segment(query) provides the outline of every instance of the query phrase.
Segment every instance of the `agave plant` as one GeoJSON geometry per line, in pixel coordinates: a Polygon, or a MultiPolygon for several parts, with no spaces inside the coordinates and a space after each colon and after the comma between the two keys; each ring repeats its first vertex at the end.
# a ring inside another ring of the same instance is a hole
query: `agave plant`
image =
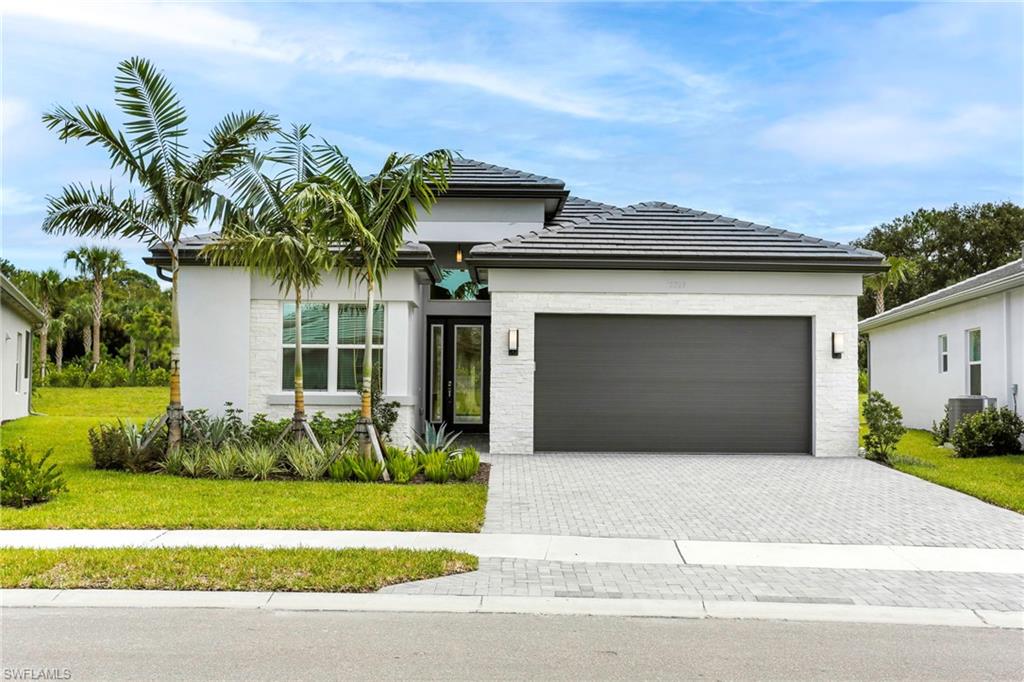
{"type": "Polygon", "coordinates": [[[434,452],[444,452],[450,455],[455,453],[453,446],[455,442],[461,434],[461,432],[448,432],[446,424],[442,422],[436,429],[431,422],[426,421],[423,434],[417,438],[416,448],[418,453],[423,454],[434,452]]]}

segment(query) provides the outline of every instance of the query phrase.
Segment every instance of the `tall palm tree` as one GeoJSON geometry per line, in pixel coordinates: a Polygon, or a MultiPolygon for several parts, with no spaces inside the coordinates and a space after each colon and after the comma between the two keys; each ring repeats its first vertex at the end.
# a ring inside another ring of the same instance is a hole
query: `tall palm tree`
{"type": "Polygon", "coordinates": [[[54,359],[56,370],[61,372],[63,365],[63,344],[70,322],[66,313],[51,320],[49,326],[49,332],[54,341],[54,359]]]}
{"type": "Polygon", "coordinates": [[[894,287],[912,277],[917,273],[919,267],[917,261],[904,257],[889,257],[887,261],[889,265],[888,270],[870,275],[865,278],[865,289],[873,293],[875,302],[875,315],[885,312],[885,293],[887,289],[894,287]]]}
{"type": "Polygon", "coordinates": [[[89,294],[84,293],[74,297],[69,301],[64,314],[67,326],[81,331],[83,350],[83,357],[91,356],[92,348],[92,307],[89,294]]]}
{"type": "Polygon", "coordinates": [[[371,445],[368,425],[372,427],[372,391],[373,361],[372,357],[373,319],[376,292],[388,274],[396,268],[400,249],[406,243],[408,235],[416,230],[417,206],[429,211],[436,202],[438,195],[446,191],[454,154],[448,149],[434,150],[421,156],[390,154],[379,171],[368,178],[361,176],[339,148],[325,143],[315,148],[317,161],[321,169],[321,177],[313,180],[306,189],[320,199],[322,210],[334,206],[344,207],[358,216],[358,227],[354,229],[344,221],[327,221],[328,232],[335,226],[345,227],[345,232],[329,234],[332,243],[347,243],[355,252],[353,274],[366,288],[365,330],[360,423],[360,449],[364,456],[370,456],[371,445]]]}
{"type": "Polygon", "coordinates": [[[101,354],[100,334],[103,305],[103,296],[104,282],[115,272],[127,266],[119,249],[94,246],[84,246],[65,252],[65,262],[72,261],[80,275],[91,279],[92,287],[92,332],[91,343],[92,357],[91,362],[93,371],[99,363],[101,354]]]}
{"type": "Polygon", "coordinates": [[[54,311],[63,295],[65,287],[65,278],[55,269],[51,268],[40,272],[36,280],[35,293],[40,309],[43,314],[43,320],[40,326],[39,341],[39,367],[40,377],[45,377],[46,373],[48,357],[48,339],[54,311]]]}
{"type": "Polygon", "coordinates": [[[303,291],[319,285],[325,272],[335,268],[344,269],[343,253],[331,250],[322,226],[322,215],[301,189],[318,171],[308,145],[309,125],[295,125],[290,132],[280,134],[280,141],[267,156],[253,154],[234,174],[230,183],[234,200],[222,202],[219,208],[223,227],[218,239],[201,251],[215,265],[244,267],[271,279],[285,296],[292,295],[295,303],[294,398],[294,412],[290,429],[295,440],[307,438],[319,449],[319,444],[307,422],[304,399],[302,334],[303,291]],[[272,177],[265,172],[265,165],[282,169],[272,177]]]}
{"type": "Polygon", "coordinates": [[[184,230],[196,226],[199,216],[216,197],[213,185],[228,175],[247,157],[255,140],[267,138],[276,128],[276,119],[259,111],[227,114],[211,131],[201,152],[189,153],[184,146],[186,111],[166,78],[146,59],[135,57],[120,62],[115,80],[115,101],[127,120],[123,131],[115,131],[102,113],[89,107],[57,108],[43,116],[43,122],[63,140],[76,139],[101,146],[109,154],[111,165],[143,190],[140,195],[130,192],[119,198],[112,187],[77,184],[64,187],[60,195],[48,197],[48,213],[42,228],[51,233],[135,238],[150,246],[162,246],[169,253],[172,288],[170,394],[167,416],[169,449],[180,445],[183,410],[181,402],[178,297],[178,251],[184,230]]]}

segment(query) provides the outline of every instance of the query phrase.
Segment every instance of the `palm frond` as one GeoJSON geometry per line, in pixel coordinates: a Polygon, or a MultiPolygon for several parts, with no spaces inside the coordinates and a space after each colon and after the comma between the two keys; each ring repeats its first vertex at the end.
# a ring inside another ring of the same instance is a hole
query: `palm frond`
{"type": "Polygon", "coordinates": [[[292,124],[291,131],[281,131],[280,140],[268,156],[271,160],[282,165],[282,172],[275,178],[289,184],[305,182],[312,176],[319,174],[315,157],[307,142],[310,137],[310,126],[306,124],[292,124]]]}
{"type": "Polygon", "coordinates": [[[72,184],[64,187],[59,195],[47,197],[47,213],[42,225],[43,232],[54,234],[70,234],[78,236],[91,236],[100,238],[131,237],[140,238],[150,244],[163,243],[163,233],[159,220],[159,211],[150,203],[130,195],[120,201],[115,198],[112,188],[72,184]]]}
{"type": "Polygon", "coordinates": [[[62,106],[42,115],[42,120],[48,129],[57,131],[60,140],[81,139],[88,145],[99,144],[106,149],[110,158],[112,168],[119,168],[128,174],[129,180],[133,180],[144,172],[145,160],[134,151],[126,138],[119,131],[115,132],[103,114],[91,108],[78,106],[72,111],[62,106]]]}
{"type": "Polygon", "coordinates": [[[185,110],[167,79],[146,58],[134,57],[120,62],[115,80],[115,101],[128,117],[125,127],[133,137],[134,145],[142,156],[154,155],[158,157],[167,177],[173,176],[180,167],[182,153],[180,139],[188,132],[183,126],[187,118],[185,110]]]}

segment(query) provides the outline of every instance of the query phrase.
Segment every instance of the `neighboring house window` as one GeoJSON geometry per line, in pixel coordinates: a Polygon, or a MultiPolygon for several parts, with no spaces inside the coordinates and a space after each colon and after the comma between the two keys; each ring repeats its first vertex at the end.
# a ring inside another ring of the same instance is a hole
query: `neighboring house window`
{"type": "Polygon", "coordinates": [[[981,329],[975,329],[967,331],[968,361],[968,387],[970,395],[982,395],[981,376],[981,362],[982,358],[981,333],[981,329]]]}
{"type": "Polygon", "coordinates": [[[943,334],[938,336],[938,370],[940,373],[944,373],[948,372],[948,340],[947,335],[943,334]]]}
{"type": "Polygon", "coordinates": [[[31,363],[32,337],[32,332],[30,331],[26,333],[26,342],[24,352],[23,377],[27,386],[28,383],[31,363]]]}
{"type": "Polygon", "coordinates": [[[17,334],[16,346],[15,367],[14,377],[15,381],[14,388],[15,392],[20,392],[21,388],[21,366],[23,351],[23,335],[19,331],[17,334]]]}
{"type": "MultiPolygon", "coordinates": [[[[365,332],[365,304],[351,303],[303,303],[302,314],[303,381],[304,390],[325,392],[356,391],[361,386],[365,332]]],[[[286,302],[283,306],[282,325],[282,389],[294,390],[295,330],[295,304],[286,302]]],[[[382,385],[384,336],[384,304],[377,304],[375,308],[373,327],[374,380],[378,387],[382,385]]]]}

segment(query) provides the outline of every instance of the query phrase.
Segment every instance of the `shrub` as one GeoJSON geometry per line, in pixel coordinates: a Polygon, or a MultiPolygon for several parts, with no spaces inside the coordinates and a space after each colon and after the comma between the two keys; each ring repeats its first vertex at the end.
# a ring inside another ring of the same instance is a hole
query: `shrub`
{"type": "Polygon", "coordinates": [[[419,462],[423,470],[425,476],[429,481],[437,483],[443,483],[447,482],[450,476],[449,462],[447,453],[440,451],[432,451],[421,455],[419,462]]]}
{"type": "Polygon", "coordinates": [[[261,444],[250,444],[238,449],[238,466],[242,473],[253,480],[266,480],[273,475],[281,472],[278,452],[272,447],[261,444]]]}
{"type": "Polygon", "coordinates": [[[375,458],[356,455],[351,457],[350,462],[353,480],[364,482],[375,482],[381,479],[385,465],[375,458]]]}
{"type": "Polygon", "coordinates": [[[1004,407],[997,409],[988,409],[963,417],[958,424],[951,438],[957,457],[975,457],[1014,454],[1020,453],[1022,449],[1020,439],[1024,431],[1024,421],[1010,409],[1004,407]]]}
{"type": "Polygon", "coordinates": [[[880,392],[871,391],[864,405],[863,414],[869,430],[864,439],[867,458],[885,464],[890,464],[896,445],[905,432],[902,422],[902,414],[900,409],[885,398],[880,392]]]}
{"type": "Polygon", "coordinates": [[[3,506],[20,507],[46,501],[57,494],[67,490],[62,474],[55,464],[45,464],[53,450],[48,451],[38,460],[29,455],[22,442],[16,447],[3,447],[0,451],[0,502],[3,506]]]}
{"type": "Polygon", "coordinates": [[[449,468],[452,476],[458,480],[463,481],[467,481],[473,478],[479,470],[480,466],[480,458],[475,448],[469,447],[461,452],[458,456],[452,458],[449,463],[449,468]]]}
{"type": "Polygon", "coordinates": [[[391,446],[387,446],[387,467],[389,474],[394,482],[401,484],[407,483],[419,472],[419,466],[414,458],[404,450],[391,446]]]}
{"type": "Polygon", "coordinates": [[[178,447],[172,449],[167,452],[164,460],[158,464],[159,470],[166,474],[178,476],[186,476],[184,459],[187,454],[186,448],[178,447]]]}
{"type": "Polygon", "coordinates": [[[288,425],[291,420],[290,418],[284,418],[277,420],[271,420],[265,413],[257,413],[253,417],[248,427],[248,437],[251,442],[259,444],[271,445],[275,444],[288,425]]]}
{"type": "Polygon", "coordinates": [[[331,462],[331,457],[324,452],[318,450],[308,441],[289,442],[284,448],[285,459],[293,472],[300,478],[307,480],[317,480],[323,478],[331,462]]]}
{"type": "Polygon", "coordinates": [[[229,479],[234,477],[238,471],[239,461],[238,452],[234,446],[227,445],[218,449],[211,449],[206,460],[206,468],[216,479],[229,479]]]}
{"type": "Polygon", "coordinates": [[[238,444],[249,439],[249,429],[241,418],[241,410],[233,407],[231,402],[226,402],[224,414],[216,417],[210,417],[205,409],[190,410],[187,414],[187,418],[184,424],[183,437],[186,442],[193,443],[206,442],[214,448],[219,449],[230,444],[238,444]]]}
{"type": "Polygon", "coordinates": [[[334,460],[328,467],[328,476],[331,480],[343,482],[353,480],[354,478],[354,456],[351,454],[344,454],[334,460]]]}
{"type": "Polygon", "coordinates": [[[358,413],[354,411],[332,418],[327,417],[322,411],[318,411],[309,420],[309,425],[322,446],[339,445],[354,431],[358,413]]]}
{"type": "Polygon", "coordinates": [[[85,385],[88,372],[81,364],[65,364],[61,370],[50,370],[46,376],[44,385],[59,387],[81,387],[85,385]]]}
{"type": "Polygon", "coordinates": [[[948,404],[944,409],[944,417],[938,422],[933,422],[931,432],[932,437],[938,445],[942,445],[950,440],[949,425],[949,421],[948,404]]]}
{"type": "Polygon", "coordinates": [[[98,469],[127,470],[136,472],[152,470],[156,467],[162,456],[166,440],[162,435],[152,439],[147,447],[142,446],[156,424],[155,420],[148,420],[141,429],[135,422],[118,420],[115,424],[102,424],[95,428],[90,428],[88,435],[94,466],[98,469]]]}
{"type": "Polygon", "coordinates": [[[209,470],[207,463],[209,458],[213,451],[208,445],[195,446],[176,449],[181,453],[181,467],[183,475],[194,478],[203,477],[209,470]]]}
{"type": "Polygon", "coordinates": [[[120,387],[129,385],[130,381],[130,375],[126,367],[122,363],[104,360],[89,373],[86,379],[86,385],[93,388],[106,387],[120,387]]]}
{"type": "Polygon", "coordinates": [[[858,374],[858,393],[865,394],[869,392],[870,388],[869,373],[865,370],[860,370],[858,374]]]}

